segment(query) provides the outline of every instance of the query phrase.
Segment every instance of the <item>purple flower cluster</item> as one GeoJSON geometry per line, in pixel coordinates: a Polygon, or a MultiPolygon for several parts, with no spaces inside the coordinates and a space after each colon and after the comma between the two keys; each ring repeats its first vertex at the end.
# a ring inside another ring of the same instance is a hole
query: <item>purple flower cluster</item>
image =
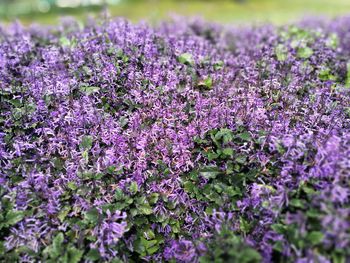
{"type": "Polygon", "coordinates": [[[83,26],[68,18],[56,27],[32,26],[26,28],[17,23],[0,29],[0,261],[22,261],[101,262],[105,261],[124,262],[154,261],[197,262],[348,262],[350,255],[350,17],[343,17],[332,21],[310,20],[286,27],[264,26],[241,28],[217,25],[198,20],[188,21],[177,20],[152,27],[141,23],[136,25],[124,20],[89,21],[83,26]]]}

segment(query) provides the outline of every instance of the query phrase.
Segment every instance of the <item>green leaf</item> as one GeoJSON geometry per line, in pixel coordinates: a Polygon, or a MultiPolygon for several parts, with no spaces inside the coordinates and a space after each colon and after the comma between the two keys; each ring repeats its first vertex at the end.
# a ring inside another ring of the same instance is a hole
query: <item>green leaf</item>
{"type": "Polygon", "coordinates": [[[98,221],[99,217],[99,213],[97,209],[95,208],[93,208],[91,209],[85,213],[85,214],[84,218],[88,221],[94,224],[96,224],[98,221]]]}
{"type": "Polygon", "coordinates": [[[63,210],[62,208],[58,215],[59,220],[60,220],[62,223],[70,211],[71,209],[72,208],[68,206],[64,206],[66,207],[63,207],[63,210]]]}
{"type": "Polygon", "coordinates": [[[313,54],[313,50],[311,48],[307,47],[299,47],[297,51],[297,54],[299,58],[301,58],[305,59],[310,58],[313,54]]]}
{"type": "Polygon", "coordinates": [[[336,33],[332,33],[328,38],[326,42],[326,45],[331,48],[336,49],[338,47],[339,43],[339,39],[336,33]]]}
{"type": "Polygon", "coordinates": [[[99,87],[89,86],[82,86],[84,87],[80,87],[80,91],[86,94],[86,95],[90,95],[99,91],[100,89],[99,87]]]}
{"type": "Polygon", "coordinates": [[[140,213],[145,215],[149,215],[153,213],[153,210],[151,206],[147,203],[142,203],[144,204],[139,204],[137,205],[137,209],[140,213]]]}
{"type": "Polygon", "coordinates": [[[59,40],[60,44],[63,46],[70,46],[71,45],[71,41],[67,38],[65,37],[61,37],[59,40]]]}
{"type": "Polygon", "coordinates": [[[246,220],[242,217],[240,217],[240,229],[244,234],[245,232],[245,234],[249,232],[251,228],[251,224],[246,220]]]}
{"type": "Polygon", "coordinates": [[[284,61],[287,59],[288,51],[287,47],[285,45],[281,44],[280,44],[276,46],[275,51],[276,56],[278,60],[279,61],[283,62],[284,61]]]}
{"type": "Polygon", "coordinates": [[[76,263],[80,262],[81,259],[84,252],[83,251],[76,248],[72,246],[68,248],[67,253],[68,258],[67,263],[76,263]]]}
{"type": "Polygon", "coordinates": [[[134,242],[134,249],[142,256],[143,256],[154,254],[159,248],[159,244],[163,241],[154,239],[152,240],[148,240],[141,236],[134,242]]]}
{"type": "Polygon", "coordinates": [[[317,231],[314,231],[310,232],[307,236],[307,240],[313,245],[317,245],[321,243],[322,243],[322,242],[324,238],[324,234],[321,232],[317,231]]]}
{"type": "Polygon", "coordinates": [[[144,235],[147,240],[150,240],[155,238],[155,236],[154,232],[150,229],[148,229],[148,230],[144,232],[144,235]]]}
{"type": "Polygon", "coordinates": [[[96,261],[100,259],[101,257],[99,251],[96,249],[90,249],[90,251],[86,254],[85,258],[90,260],[92,261],[96,261]]]}
{"type": "Polygon", "coordinates": [[[254,249],[249,247],[244,249],[240,252],[240,260],[238,260],[238,262],[251,263],[255,262],[257,263],[262,261],[261,255],[254,249]]]}
{"type": "Polygon", "coordinates": [[[136,194],[138,191],[138,187],[137,182],[133,181],[133,183],[132,181],[129,187],[129,191],[132,193],[130,194],[136,194]]]}
{"type": "Polygon", "coordinates": [[[331,258],[332,258],[332,262],[335,263],[346,263],[346,258],[345,253],[347,252],[343,251],[340,251],[335,249],[332,253],[331,258]]]}
{"type": "Polygon", "coordinates": [[[208,167],[204,167],[199,170],[199,174],[205,178],[208,179],[212,179],[217,177],[221,172],[221,171],[218,167],[214,166],[206,166],[208,167]]]}
{"type": "Polygon", "coordinates": [[[4,246],[4,241],[0,241],[0,255],[5,255],[6,249],[5,244],[4,246]]]}
{"type": "Polygon", "coordinates": [[[273,229],[276,233],[280,234],[284,234],[286,231],[286,227],[284,225],[280,224],[273,224],[272,226],[271,224],[272,231],[273,229]]]}
{"type": "Polygon", "coordinates": [[[53,240],[52,245],[49,250],[49,253],[51,258],[56,258],[62,255],[63,247],[64,236],[61,232],[57,234],[53,240]]]}
{"type": "Polygon", "coordinates": [[[202,154],[206,154],[208,160],[211,161],[217,159],[219,156],[219,154],[211,151],[207,151],[209,152],[205,152],[202,154]]]}
{"type": "Polygon", "coordinates": [[[159,194],[157,193],[152,193],[148,198],[150,204],[154,204],[157,203],[157,202],[159,198],[159,194]]]}
{"type": "Polygon", "coordinates": [[[294,207],[301,208],[305,207],[304,206],[304,204],[302,200],[298,199],[294,199],[290,200],[289,206],[290,205],[294,207]]]}
{"type": "Polygon", "coordinates": [[[92,136],[83,136],[80,144],[79,145],[80,150],[87,151],[91,149],[92,148],[93,138],[92,136]]]}
{"type": "Polygon", "coordinates": [[[282,242],[280,241],[275,241],[277,242],[273,245],[273,249],[281,253],[283,252],[284,247],[282,242]]]}
{"type": "Polygon", "coordinates": [[[308,209],[310,210],[306,211],[306,216],[312,219],[318,219],[318,218],[322,217],[322,213],[320,213],[320,211],[316,209],[308,209]]]}
{"type": "Polygon", "coordinates": [[[116,201],[120,201],[124,199],[125,196],[123,192],[120,188],[117,188],[115,192],[115,197],[116,201]]]}
{"type": "Polygon", "coordinates": [[[116,172],[117,169],[116,166],[112,165],[110,166],[109,166],[106,168],[106,172],[109,174],[114,174],[112,173],[116,172]]]}
{"type": "Polygon", "coordinates": [[[220,61],[215,62],[214,66],[214,70],[221,70],[223,68],[224,64],[224,62],[220,60],[220,61]]]}
{"type": "Polygon", "coordinates": [[[348,117],[349,119],[350,117],[350,107],[346,107],[345,109],[344,107],[344,111],[348,117]]]}
{"type": "Polygon", "coordinates": [[[347,65],[347,72],[346,85],[349,89],[350,87],[350,62],[348,62],[347,65]]]}
{"type": "Polygon", "coordinates": [[[23,104],[21,100],[16,99],[12,99],[7,102],[11,103],[14,107],[18,108],[22,106],[23,104]]]}
{"type": "Polygon", "coordinates": [[[77,183],[70,181],[72,182],[68,182],[67,185],[68,188],[74,191],[78,188],[76,184],[77,183]]]}
{"type": "Polygon", "coordinates": [[[159,250],[159,246],[157,245],[156,245],[152,247],[147,249],[147,253],[150,255],[151,255],[158,251],[159,250]]]}
{"type": "Polygon", "coordinates": [[[222,151],[223,154],[227,156],[232,157],[234,154],[234,150],[231,148],[224,148],[222,151]]]}
{"type": "Polygon", "coordinates": [[[225,144],[232,141],[233,139],[233,134],[231,130],[226,128],[222,128],[224,129],[221,129],[215,134],[214,139],[218,141],[221,140],[225,144]]]}
{"type": "Polygon", "coordinates": [[[198,83],[198,86],[199,88],[210,89],[212,88],[212,84],[213,84],[212,78],[208,77],[198,83]]]}
{"type": "Polygon", "coordinates": [[[90,162],[89,161],[89,155],[88,151],[83,151],[82,154],[82,156],[86,163],[90,162]]]}
{"type": "Polygon", "coordinates": [[[252,139],[249,132],[244,132],[239,134],[238,133],[237,137],[244,141],[251,141],[252,139]]]}
{"type": "Polygon", "coordinates": [[[247,157],[245,155],[241,154],[236,156],[235,161],[239,164],[245,164],[247,160],[247,157]]]}
{"type": "Polygon", "coordinates": [[[151,248],[152,247],[157,244],[157,240],[148,240],[142,237],[139,239],[141,240],[141,244],[147,249],[151,248]]]}
{"type": "Polygon", "coordinates": [[[178,58],[178,61],[183,64],[189,65],[193,65],[194,63],[194,61],[192,55],[189,53],[185,53],[181,54],[178,58]]]}
{"type": "Polygon", "coordinates": [[[185,182],[184,183],[184,187],[185,191],[189,193],[193,193],[194,191],[194,187],[195,187],[193,183],[191,181],[187,181],[185,182]]]}
{"type": "Polygon", "coordinates": [[[20,221],[24,218],[24,213],[23,211],[19,211],[11,210],[13,211],[9,211],[6,215],[6,225],[10,226],[14,225],[20,221]]]}
{"type": "Polygon", "coordinates": [[[332,80],[336,80],[336,77],[335,76],[331,74],[331,72],[329,68],[323,68],[323,69],[319,71],[318,75],[319,79],[323,81],[332,80]]]}

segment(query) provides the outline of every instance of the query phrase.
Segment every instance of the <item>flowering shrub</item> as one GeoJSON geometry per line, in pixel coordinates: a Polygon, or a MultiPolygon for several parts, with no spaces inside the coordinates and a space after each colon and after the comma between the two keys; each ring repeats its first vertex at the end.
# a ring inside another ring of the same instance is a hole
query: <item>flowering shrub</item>
{"type": "Polygon", "coordinates": [[[175,21],[152,27],[142,24],[135,25],[123,20],[98,22],[90,21],[83,27],[74,21],[66,20],[56,27],[33,26],[24,28],[17,24],[0,29],[0,203],[0,260],[6,262],[137,262],[142,261],[163,262],[347,262],[350,258],[350,158],[350,17],[331,21],[311,20],[287,27],[262,26],[251,28],[233,28],[196,21],[191,22],[175,21]]]}

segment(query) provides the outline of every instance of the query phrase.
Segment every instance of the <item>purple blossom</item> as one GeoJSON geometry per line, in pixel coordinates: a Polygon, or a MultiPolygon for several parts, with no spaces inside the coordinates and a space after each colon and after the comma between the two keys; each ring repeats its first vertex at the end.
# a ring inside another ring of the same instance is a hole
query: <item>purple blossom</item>
{"type": "Polygon", "coordinates": [[[53,27],[36,26],[24,27],[17,23],[0,27],[0,206],[2,211],[0,241],[4,241],[6,253],[18,253],[21,261],[45,261],[41,254],[45,247],[51,246],[58,230],[64,232],[64,251],[80,250],[85,261],[97,251],[105,261],[115,258],[157,261],[198,262],[200,257],[209,253],[207,246],[225,228],[244,244],[261,254],[264,262],[273,262],[276,258],[299,262],[330,262],[332,251],[338,249],[346,261],[350,256],[349,248],[350,108],[350,45],[349,16],[326,21],[313,19],[282,27],[267,25],[255,27],[235,27],[179,18],[152,27],[144,23],[134,24],[122,19],[97,21],[89,20],[83,27],[70,18],[53,27]],[[217,174],[203,177],[202,168],[215,167],[217,174]],[[220,131],[227,131],[228,140],[219,137],[220,131]]]}

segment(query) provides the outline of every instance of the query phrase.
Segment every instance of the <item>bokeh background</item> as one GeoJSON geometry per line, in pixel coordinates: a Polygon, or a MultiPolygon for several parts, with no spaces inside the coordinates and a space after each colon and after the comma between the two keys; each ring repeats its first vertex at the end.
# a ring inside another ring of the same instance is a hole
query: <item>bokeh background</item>
{"type": "Polygon", "coordinates": [[[208,20],[224,23],[269,22],[280,24],[297,20],[305,16],[335,16],[350,13],[350,0],[0,0],[0,22],[8,22],[18,19],[25,24],[29,24],[33,22],[52,24],[56,23],[61,16],[72,16],[76,17],[80,20],[84,20],[87,16],[100,16],[102,10],[107,9],[112,16],[120,16],[125,17],[133,21],[146,20],[150,22],[156,22],[160,20],[166,19],[172,14],[179,14],[185,16],[200,16],[208,20]]]}

